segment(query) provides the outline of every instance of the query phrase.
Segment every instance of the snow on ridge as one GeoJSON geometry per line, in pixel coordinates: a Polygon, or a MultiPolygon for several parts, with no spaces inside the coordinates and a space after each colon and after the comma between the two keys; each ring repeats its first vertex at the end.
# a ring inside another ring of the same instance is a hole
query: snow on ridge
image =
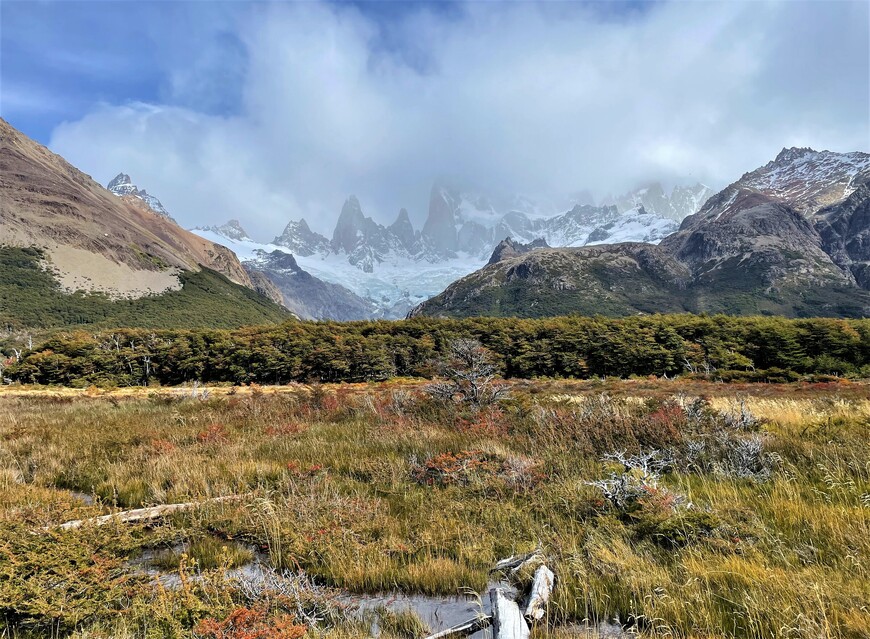
{"type": "Polygon", "coordinates": [[[359,296],[373,302],[384,317],[392,319],[403,317],[416,305],[443,291],[452,282],[484,266],[486,261],[474,256],[462,255],[452,259],[434,263],[389,255],[385,261],[379,263],[374,271],[367,273],[349,262],[343,253],[318,254],[306,256],[295,254],[285,247],[273,244],[263,244],[248,240],[235,240],[224,236],[211,229],[191,229],[194,233],[206,239],[229,248],[244,262],[256,263],[260,257],[260,250],[269,253],[276,250],[288,254],[292,254],[300,267],[319,279],[344,286],[359,296]]]}
{"type": "Polygon", "coordinates": [[[859,152],[842,153],[791,148],[783,150],[776,158],[765,166],[743,176],[738,183],[741,187],[754,189],[789,202],[806,213],[822,205],[846,198],[856,189],[855,183],[858,178],[870,178],[870,154],[859,152]]]}

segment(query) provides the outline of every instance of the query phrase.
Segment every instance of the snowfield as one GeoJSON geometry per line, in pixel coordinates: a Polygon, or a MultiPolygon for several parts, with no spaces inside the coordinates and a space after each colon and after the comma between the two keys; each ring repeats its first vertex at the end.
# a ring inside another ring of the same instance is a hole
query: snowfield
{"type": "MultiPolygon", "coordinates": [[[[404,317],[411,308],[441,292],[454,281],[484,266],[487,262],[478,257],[464,256],[434,264],[423,261],[397,258],[376,264],[373,272],[367,273],[347,261],[347,256],[343,254],[314,255],[305,257],[295,254],[295,258],[299,266],[314,276],[328,282],[342,285],[358,295],[373,302],[378,308],[383,317],[391,319],[404,317]]],[[[256,261],[259,251],[271,252],[275,250],[290,254],[290,249],[272,244],[263,244],[248,240],[232,240],[212,231],[193,229],[194,233],[208,240],[225,246],[234,251],[241,261],[256,261]]]]}

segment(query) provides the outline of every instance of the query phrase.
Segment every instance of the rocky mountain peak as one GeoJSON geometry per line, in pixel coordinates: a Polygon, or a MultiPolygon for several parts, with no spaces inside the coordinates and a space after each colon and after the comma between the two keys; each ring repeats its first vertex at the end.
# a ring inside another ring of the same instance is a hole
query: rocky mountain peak
{"type": "Polygon", "coordinates": [[[455,252],[458,247],[454,199],[448,189],[440,183],[435,183],[431,191],[428,215],[422,231],[422,238],[436,251],[449,254],[455,252]]]}
{"type": "Polygon", "coordinates": [[[131,187],[135,189],[132,185],[131,179],[129,175],[124,173],[120,173],[107,184],[108,190],[115,192],[118,190],[126,190],[127,187],[131,187]]]}
{"type": "Polygon", "coordinates": [[[366,218],[362,212],[359,200],[351,194],[344,203],[333,233],[332,244],[335,249],[340,249],[347,253],[351,253],[365,235],[366,218]]]}
{"type": "Polygon", "coordinates": [[[387,228],[396,238],[404,249],[410,253],[414,253],[417,240],[417,235],[410,220],[407,210],[403,207],[399,213],[396,220],[387,228]]]}
{"type": "Polygon", "coordinates": [[[152,211],[174,223],[176,223],[157,197],[147,193],[144,189],[140,190],[132,181],[130,176],[124,173],[120,173],[108,183],[107,189],[118,196],[132,196],[144,201],[152,211]]]}
{"type": "Polygon", "coordinates": [[[489,265],[527,253],[535,249],[542,248],[551,248],[544,238],[538,238],[528,243],[515,242],[511,237],[507,237],[496,246],[488,262],[489,265]]]}
{"type": "Polygon", "coordinates": [[[815,150],[809,147],[794,147],[786,148],[784,147],[775,158],[773,162],[776,163],[783,163],[790,162],[809,154],[816,154],[815,150]]]}
{"type": "Polygon", "coordinates": [[[870,154],[861,152],[841,153],[793,147],[782,150],[774,160],[746,174],[715,196],[710,198],[695,217],[687,222],[694,224],[702,219],[717,218],[741,209],[748,198],[757,201],[767,199],[786,204],[807,217],[813,217],[820,209],[843,201],[863,182],[870,179],[870,154]]]}
{"type": "Polygon", "coordinates": [[[251,241],[251,239],[241,225],[238,219],[232,219],[223,225],[215,226],[197,227],[195,230],[209,231],[226,238],[235,241],[251,241]]]}
{"type": "Polygon", "coordinates": [[[282,270],[295,273],[304,272],[298,265],[293,255],[276,249],[268,253],[262,251],[258,252],[259,259],[270,268],[282,270]]]}
{"type": "Polygon", "coordinates": [[[297,221],[293,220],[289,221],[281,234],[274,238],[273,244],[289,248],[292,252],[302,256],[308,256],[318,253],[325,253],[329,251],[329,240],[324,236],[311,230],[304,218],[297,221]]]}

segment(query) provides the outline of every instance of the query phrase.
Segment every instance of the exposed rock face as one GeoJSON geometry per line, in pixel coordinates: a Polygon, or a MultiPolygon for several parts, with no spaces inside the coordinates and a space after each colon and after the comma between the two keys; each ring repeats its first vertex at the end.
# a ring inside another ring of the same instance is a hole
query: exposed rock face
{"type": "Polygon", "coordinates": [[[550,248],[546,241],[542,238],[538,238],[532,242],[525,244],[513,241],[509,236],[498,244],[494,250],[489,260],[488,264],[494,264],[503,260],[513,258],[538,248],[550,248]]]}
{"type": "Polygon", "coordinates": [[[172,222],[177,223],[175,221],[161,203],[158,198],[147,193],[144,189],[140,190],[133,184],[129,175],[120,172],[115,178],[108,183],[107,189],[116,195],[121,196],[130,196],[138,198],[147,204],[149,208],[158,214],[172,222]]]}
{"type": "Polygon", "coordinates": [[[389,232],[397,239],[401,247],[411,255],[419,251],[418,243],[419,237],[415,231],[409,217],[406,209],[402,207],[395,222],[388,227],[389,232]]]}
{"type": "MultiPolygon", "coordinates": [[[[801,315],[866,316],[870,310],[870,155],[862,153],[839,154],[808,149],[785,149],[770,163],[748,174],[708,200],[698,213],[685,219],[677,232],[663,239],[660,245],[616,244],[592,248],[537,251],[496,262],[452,285],[440,295],[414,309],[414,314],[455,315],[487,314],[544,315],[566,312],[619,314],[678,310],[801,315]],[[543,295],[546,290],[561,290],[562,295],[543,295]]],[[[571,214],[577,224],[584,223],[582,206],[571,214]]]]}
{"type": "Polygon", "coordinates": [[[866,290],[870,290],[870,180],[862,182],[843,202],[824,208],[815,216],[814,225],[820,237],[823,249],[839,267],[853,276],[857,284],[866,290]]]}
{"type": "Polygon", "coordinates": [[[369,229],[367,224],[372,221],[363,215],[359,201],[355,196],[350,196],[343,206],[332,237],[332,245],[337,250],[341,250],[349,254],[364,240],[369,229]]]}
{"type": "Polygon", "coordinates": [[[363,214],[358,199],[351,195],[344,204],[333,234],[331,248],[333,252],[346,254],[350,263],[355,265],[365,272],[372,272],[377,264],[390,254],[402,250],[402,242],[391,230],[377,223],[371,218],[363,214]]]}
{"type": "Polygon", "coordinates": [[[273,243],[279,246],[283,246],[290,249],[293,253],[305,256],[312,255],[318,253],[324,253],[330,251],[330,244],[328,239],[322,235],[311,230],[304,218],[297,221],[289,221],[281,235],[275,237],[273,243]]]}
{"type": "Polygon", "coordinates": [[[429,213],[422,230],[422,240],[435,251],[447,255],[454,254],[458,247],[458,241],[454,211],[456,206],[455,197],[443,186],[437,184],[432,187],[430,198],[429,213]]]}
{"type": "Polygon", "coordinates": [[[68,277],[84,290],[97,290],[129,297],[159,292],[176,286],[178,270],[198,270],[201,264],[222,273],[234,282],[252,288],[252,281],[232,252],[183,229],[166,216],[152,208],[125,176],[120,176],[116,188],[130,193],[118,196],[107,190],[43,146],[28,138],[0,118],[0,241],[10,246],[41,246],[61,277],[68,277]],[[98,263],[100,272],[83,277],[76,275],[98,263]],[[165,282],[157,286],[137,282],[154,282],[155,274],[165,275],[165,282]]]}
{"type": "MultiPolygon", "coordinates": [[[[251,268],[246,264],[243,265],[251,280],[254,290],[263,295],[277,304],[289,309],[285,304],[284,296],[279,288],[269,277],[266,273],[251,268]]],[[[300,317],[296,312],[296,317],[300,317]]]]}
{"type": "Polygon", "coordinates": [[[299,317],[305,319],[332,319],[342,321],[369,319],[375,317],[375,309],[372,303],[361,298],[342,286],[325,282],[313,276],[299,267],[293,255],[276,250],[270,253],[261,251],[256,259],[245,263],[245,267],[252,277],[264,278],[268,282],[278,291],[278,301],[299,317]]]}

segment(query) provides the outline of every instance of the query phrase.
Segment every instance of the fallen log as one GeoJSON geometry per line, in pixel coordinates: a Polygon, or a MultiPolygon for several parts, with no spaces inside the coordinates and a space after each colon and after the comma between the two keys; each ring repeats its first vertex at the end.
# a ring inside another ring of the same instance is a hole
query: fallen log
{"type": "Polygon", "coordinates": [[[473,634],[490,626],[492,621],[492,615],[483,615],[446,629],[432,635],[427,636],[425,639],[446,639],[456,637],[464,637],[473,634]]]}
{"type": "Polygon", "coordinates": [[[524,613],[524,616],[531,621],[537,621],[543,618],[546,612],[546,608],[555,583],[555,574],[545,565],[540,565],[535,572],[533,580],[524,613]]]}
{"type": "Polygon", "coordinates": [[[523,566],[536,559],[541,555],[541,549],[539,548],[530,553],[522,555],[515,555],[498,561],[490,572],[509,571],[513,574],[521,570],[523,566]]]}
{"type": "Polygon", "coordinates": [[[228,495],[209,499],[202,501],[160,505],[129,510],[85,519],[68,521],[57,526],[48,527],[47,529],[55,528],[63,530],[76,529],[85,525],[92,525],[101,526],[113,523],[119,523],[132,524],[153,521],[175,513],[191,509],[208,504],[242,499],[248,495],[228,495]]]}
{"type": "Polygon", "coordinates": [[[516,602],[506,597],[502,588],[494,588],[490,593],[492,611],[493,639],[528,639],[530,635],[530,630],[516,602]]]}

